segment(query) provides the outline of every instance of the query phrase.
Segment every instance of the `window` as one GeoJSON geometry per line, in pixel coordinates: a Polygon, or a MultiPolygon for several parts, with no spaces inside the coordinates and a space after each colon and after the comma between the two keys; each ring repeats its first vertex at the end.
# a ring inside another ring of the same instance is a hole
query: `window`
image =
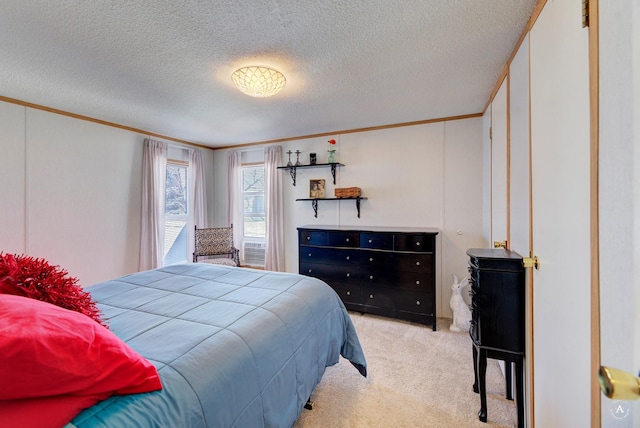
{"type": "Polygon", "coordinates": [[[252,238],[258,241],[263,241],[265,237],[266,233],[265,206],[264,201],[264,164],[252,165],[243,166],[243,170],[242,174],[243,180],[243,236],[246,238],[252,238]]]}
{"type": "Polygon", "coordinates": [[[188,194],[187,179],[188,164],[169,160],[166,167],[165,211],[165,232],[163,262],[163,266],[175,263],[187,261],[187,248],[188,194]]]}

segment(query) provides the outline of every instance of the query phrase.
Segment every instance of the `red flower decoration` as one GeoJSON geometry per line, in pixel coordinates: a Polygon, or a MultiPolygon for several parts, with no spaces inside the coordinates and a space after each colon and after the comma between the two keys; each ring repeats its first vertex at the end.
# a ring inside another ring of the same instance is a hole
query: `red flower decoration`
{"type": "Polygon", "coordinates": [[[336,140],[334,139],[332,139],[328,141],[330,143],[328,144],[334,145],[336,144],[336,140]]]}
{"type": "Polygon", "coordinates": [[[104,326],[108,327],[106,322],[102,321],[100,311],[88,292],[84,291],[77,283],[78,279],[69,276],[67,271],[56,266],[51,266],[47,261],[23,255],[4,254],[0,251],[0,293],[27,297],[53,304],[63,308],[79,312],[88,316],[104,326]]]}

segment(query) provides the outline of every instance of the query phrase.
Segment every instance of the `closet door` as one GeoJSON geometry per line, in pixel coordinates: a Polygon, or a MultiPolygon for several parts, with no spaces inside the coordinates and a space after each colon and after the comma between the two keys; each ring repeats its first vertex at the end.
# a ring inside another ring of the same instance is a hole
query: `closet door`
{"type": "Polygon", "coordinates": [[[510,65],[509,76],[510,98],[509,106],[510,134],[509,201],[510,249],[517,252],[524,257],[528,257],[531,249],[530,244],[531,221],[530,210],[530,150],[529,127],[529,41],[527,35],[510,65]]]}
{"type": "Polygon", "coordinates": [[[532,204],[533,252],[540,260],[540,270],[533,269],[534,299],[533,305],[534,329],[534,422],[537,427],[591,427],[590,413],[591,363],[590,296],[590,147],[588,29],[581,27],[581,4],[572,0],[547,1],[530,33],[530,71],[532,174],[532,204]]]}
{"type": "MultiPolygon", "coordinates": [[[[530,201],[531,189],[529,115],[529,38],[526,36],[510,65],[509,72],[509,146],[510,150],[509,183],[509,226],[510,249],[525,257],[530,257],[531,247],[530,235],[531,231],[530,201]]],[[[526,370],[525,393],[525,404],[526,412],[530,417],[533,404],[531,383],[533,362],[532,323],[532,276],[530,270],[527,270],[526,293],[525,336],[526,350],[525,364],[526,370]]]]}
{"type": "Polygon", "coordinates": [[[492,192],[491,183],[491,140],[490,136],[491,128],[491,105],[489,105],[483,115],[482,120],[482,207],[482,237],[486,242],[485,246],[491,246],[491,196],[492,192]]]}
{"type": "MultiPolygon", "coordinates": [[[[640,124],[637,118],[640,113],[640,62],[640,8],[636,0],[626,0],[613,2],[599,2],[599,168],[600,322],[600,364],[617,368],[637,376],[640,371],[640,319],[637,315],[640,304],[640,229],[638,221],[640,217],[640,124]]],[[[628,401],[610,400],[601,393],[601,426],[605,428],[640,427],[640,400],[628,401]]]]}
{"type": "Polygon", "coordinates": [[[496,242],[506,242],[508,239],[508,178],[507,173],[508,169],[507,136],[507,80],[505,79],[502,83],[491,105],[491,187],[492,191],[491,198],[491,243],[492,247],[496,242]]]}

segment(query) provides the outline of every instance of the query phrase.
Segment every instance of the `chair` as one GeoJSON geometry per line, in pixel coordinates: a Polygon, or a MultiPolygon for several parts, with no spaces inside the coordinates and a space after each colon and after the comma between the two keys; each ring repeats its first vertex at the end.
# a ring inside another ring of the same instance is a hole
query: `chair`
{"type": "Polygon", "coordinates": [[[217,228],[209,228],[199,229],[195,225],[195,250],[193,254],[193,262],[200,262],[225,265],[230,266],[239,266],[239,250],[233,246],[233,224],[229,227],[217,228]]]}

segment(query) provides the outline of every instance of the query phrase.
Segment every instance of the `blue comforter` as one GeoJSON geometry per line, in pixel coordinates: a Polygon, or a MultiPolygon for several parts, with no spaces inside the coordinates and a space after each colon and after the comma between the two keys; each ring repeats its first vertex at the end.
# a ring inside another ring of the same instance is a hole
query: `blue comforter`
{"type": "Polygon", "coordinates": [[[102,283],[88,288],[109,322],[111,330],[156,366],[163,382],[163,390],[150,393],[112,397],[82,412],[68,426],[81,428],[96,427],[292,427],[327,367],[337,363],[340,355],[347,359],[366,377],[366,362],[350,317],[336,293],[320,280],[295,274],[260,271],[207,264],[182,264],[134,274],[102,283]]]}

